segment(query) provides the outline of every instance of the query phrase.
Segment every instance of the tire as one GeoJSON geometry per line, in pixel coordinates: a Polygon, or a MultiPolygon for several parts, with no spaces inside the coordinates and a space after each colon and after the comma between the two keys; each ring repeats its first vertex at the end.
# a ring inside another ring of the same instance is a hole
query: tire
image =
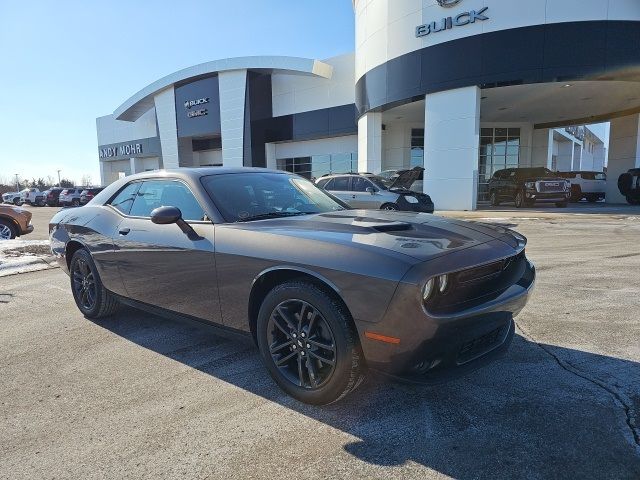
{"type": "Polygon", "coordinates": [[[73,207],[77,207],[80,206],[80,202],[79,199],[73,199],[71,203],[71,204],[73,207]]]}
{"type": "Polygon", "coordinates": [[[562,202],[558,202],[554,205],[559,208],[566,208],[568,206],[568,202],[566,201],[562,202]]]}
{"type": "Polygon", "coordinates": [[[589,203],[593,203],[597,202],[598,198],[596,195],[592,195],[590,194],[588,195],[587,196],[587,200],[589,203]]]}
{"type": "Polygon", "coordinates": [[[574,203],[576,203],[580,201],[583,197],[582,191],[580,186],[578,185],[572,185],[571,190],[571,194],[570,201],[574,203]]]}
{"type": "Polygon", "coordinates": [[[626,198],[627,202],[631,205],[640,205],[640,198],[634,198],[628,195],[626,198]]]}
{"type": "Polygon", "coordinates": [[[394,203],[385,203],[387,204],[383,204],[380,208],[382,210],[393,211],[397,211],[399,210],[398,206],[394,203]]]}
{"type": "Polygon", "coordinates": [[[22,204],[21,200],[19,199],[21,198],[14,198],[13,203],[17,206],[21,206],[22,204]]]}
{"type": "Polygon", "coordinates": [[[268,371],[280,388],[295,399],[308,404],[321,405],[336,402],[354,390],[363,381],[365,368],[357,334],[348,311],[339,301],[314,284],[301,280],[279,284],[267,294],[260,308],[256,328],[257,341],[261,355],[268,371]],[[327,346],[332,345],[334,349],[320,348],[321,344],[327,346]],[[275,362],[283,362],[279,367],[275,362]],[[304,319],[299,323],[301,314],[304,319]]]}
{"type": "Polygon", "coordinates": [[[0,219],[0,240],[7,240],[14,239],[17,235],[17,230],[15,226],[10,220],[0,219]]]}
{"type": "Polygon", "coordinates": [[[73,295],[76,304],[85,317],[92,319],[97,319],[107,317],[113,315],[117,310],[119,306],[119,302],[112,293],[105,289],[102,283],[94,263],[90,254],[86,249],[82,248],[75,252],[70,263],[70,282],[73,295]],[[85,283],[79,283],[88,278],[90,274],[92,280],[85,283]],[[80,286],[85,287],[81,290],[80,286]],[[86,291],[86,297],[83,295],[86,291]]]}
{"type": "Polygon", "coordinates": [[[499,206],[500,204],[500,202],[496,192],[494,191],[496,190],[492,190],[490,193],[490,202],[491,206],[499,206]]]}
{"type": "Polygon", "coordinates": [[[516,208],[523,208],[525,205],[525,200],[524,193],[521,189],[520,191],[518,191],[514,199],[515,204],[516,208]]]}
{"type": "Polygon", "coordinates": [[[621,194],[627,197],[633,188],[633,175],[627,172],[620,175],[618,179],[618,188],[621,194]]]}

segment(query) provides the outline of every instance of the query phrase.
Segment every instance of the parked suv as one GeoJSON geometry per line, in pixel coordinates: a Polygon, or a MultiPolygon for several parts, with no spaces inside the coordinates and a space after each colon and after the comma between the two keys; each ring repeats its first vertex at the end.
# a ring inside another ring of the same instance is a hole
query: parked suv
{"type": "Polygon", "coordinates": [[[59,187],[54,187],[44,192],[46,193],[45,197],[45,201],[47,206],[60,206],[59,197],[63,189],[59,187]]]}
{"type": "Polygon", "coordinates": [[[15,205],[19,206],[22,204],[21,197],[21,192],[8,192],[2,195],[3,204],[4,203],[11,203],[15,205]]]}
{"type": "Polygon", "coordinates": [[[408,190],[424,169],[417,167],[414,169],[405,171],[392,181],[388,181],[379,176],[367,173],[363,174],[356,173],[329,175],[320,178],[316,183],[319,187],[324,189],[354,208],[411,211],[433,213],[434,205],[429,195],[408,190]]]}
{"type": "Polygon", "coordinates": [[[94,198],[94,196],[103,190],[103,188],[99,187],[95,187],[97,188],[89,188],[85,189],[81,192],[80,201],[80,205],[84,205],[94,198]]]}
{"type": "Polygon", "coordinates": [[[72,188],[67,188],[61,191],[59,197],[58,201],[61,206],[80,206],[80,199],[83,188],[74,187],[72,188]]]}
{"type": "Polygon", "coordinates": [[[588,171],[574,171],[570,172],[558,172],[558,176],[570,180],[571,184],[571,201],[578,202],[584,198],[590,203],[605,199],[606,185],[606,174],[602,172],[588,171]]]}
{"type": "Polygon", "coordinates": [[[557,207],[566,207],[571,194],[571,182],[563,178],[546,168],[540,167],[533,168],[510,168],[497,171],[489,181],[488,188],[492,206],[496,206],[503,202],[514,201],[517,208],[532,206],[537,202],[544,203],[555,203],[557,207]]]}
{"type": "Polygon", "coordinates": [[[36,206],[44,206],[44,193],[36,188],[26,188],[20,192],[20,199],[21,203],[36,206]]]}
{"type": "Polygon", "coordinates": [[[34,227],[31,223],[32,214],[27,210],[14,206],[0,205],[0,240],[7,240],[15,238],[17,236],[25,235],[33,231],[34,227]]]}
{"type": "Polygon", "coordinates": [[[640,205],[640,168],[629,169],[628,172],[621,175],[618,180],[618,187],[621,194],[625,196],[628,203],[632,205],[640,205]]]}

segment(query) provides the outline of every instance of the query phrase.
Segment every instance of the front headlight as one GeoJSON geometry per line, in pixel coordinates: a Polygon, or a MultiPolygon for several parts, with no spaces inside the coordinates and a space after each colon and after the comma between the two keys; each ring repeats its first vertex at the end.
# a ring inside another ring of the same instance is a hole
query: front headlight
{"type": "Polygon", "coordinates": [[[430,278],[425,284],[423,288],[423,299],[426,303],[431,296],[434,290],[435,285],[435,281],[434,278],[430,278]]]}
{"type": "Polygon", "coordinates": [[[529,189],[534,189],[535,187],[535,182],[525,182],[525,187],[529,189]]]}

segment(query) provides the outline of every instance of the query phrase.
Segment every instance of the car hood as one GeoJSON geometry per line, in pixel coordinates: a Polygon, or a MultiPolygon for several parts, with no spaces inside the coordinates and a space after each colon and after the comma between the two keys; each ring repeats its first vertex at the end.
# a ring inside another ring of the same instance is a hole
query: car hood
{"type": "Polygon", "coordinates": [[[327,213],[233,224],[232,227],[283,236],[339,244],[345,246],[355,246],[393,255],[403,255],[422,261],[489,242],[498,239],[516,249],[519,241],[507,229],[481,224],[450,219],[422,213],[372,210],[345,210],[327,213]]]}
{"type": "Polygon", "coordinates": [[[410,189],[414,182],[418,180],[423,173],[424,168],[420,167],[414,167],[413,169],[402,171],[393,181],[389,186],[389,190],[394,189],[401,189],[410,190],[410,189]]]}

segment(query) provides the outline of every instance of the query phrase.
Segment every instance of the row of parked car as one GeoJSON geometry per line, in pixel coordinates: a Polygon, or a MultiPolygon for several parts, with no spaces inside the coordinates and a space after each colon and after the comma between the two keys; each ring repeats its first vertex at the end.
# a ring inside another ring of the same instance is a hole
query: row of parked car
{"type": "Polygon", "coordinates": [[[10,203],[19,206],[25,204],[36,206],[79,206],[87,203],[104,188],[98,187],[78,187],[68,188],[54,187],[45,191],[41,191],[36,188],[27,188],[19,192],[9,192],[2,195],[2,199],[4,203],[10,203]]]}

